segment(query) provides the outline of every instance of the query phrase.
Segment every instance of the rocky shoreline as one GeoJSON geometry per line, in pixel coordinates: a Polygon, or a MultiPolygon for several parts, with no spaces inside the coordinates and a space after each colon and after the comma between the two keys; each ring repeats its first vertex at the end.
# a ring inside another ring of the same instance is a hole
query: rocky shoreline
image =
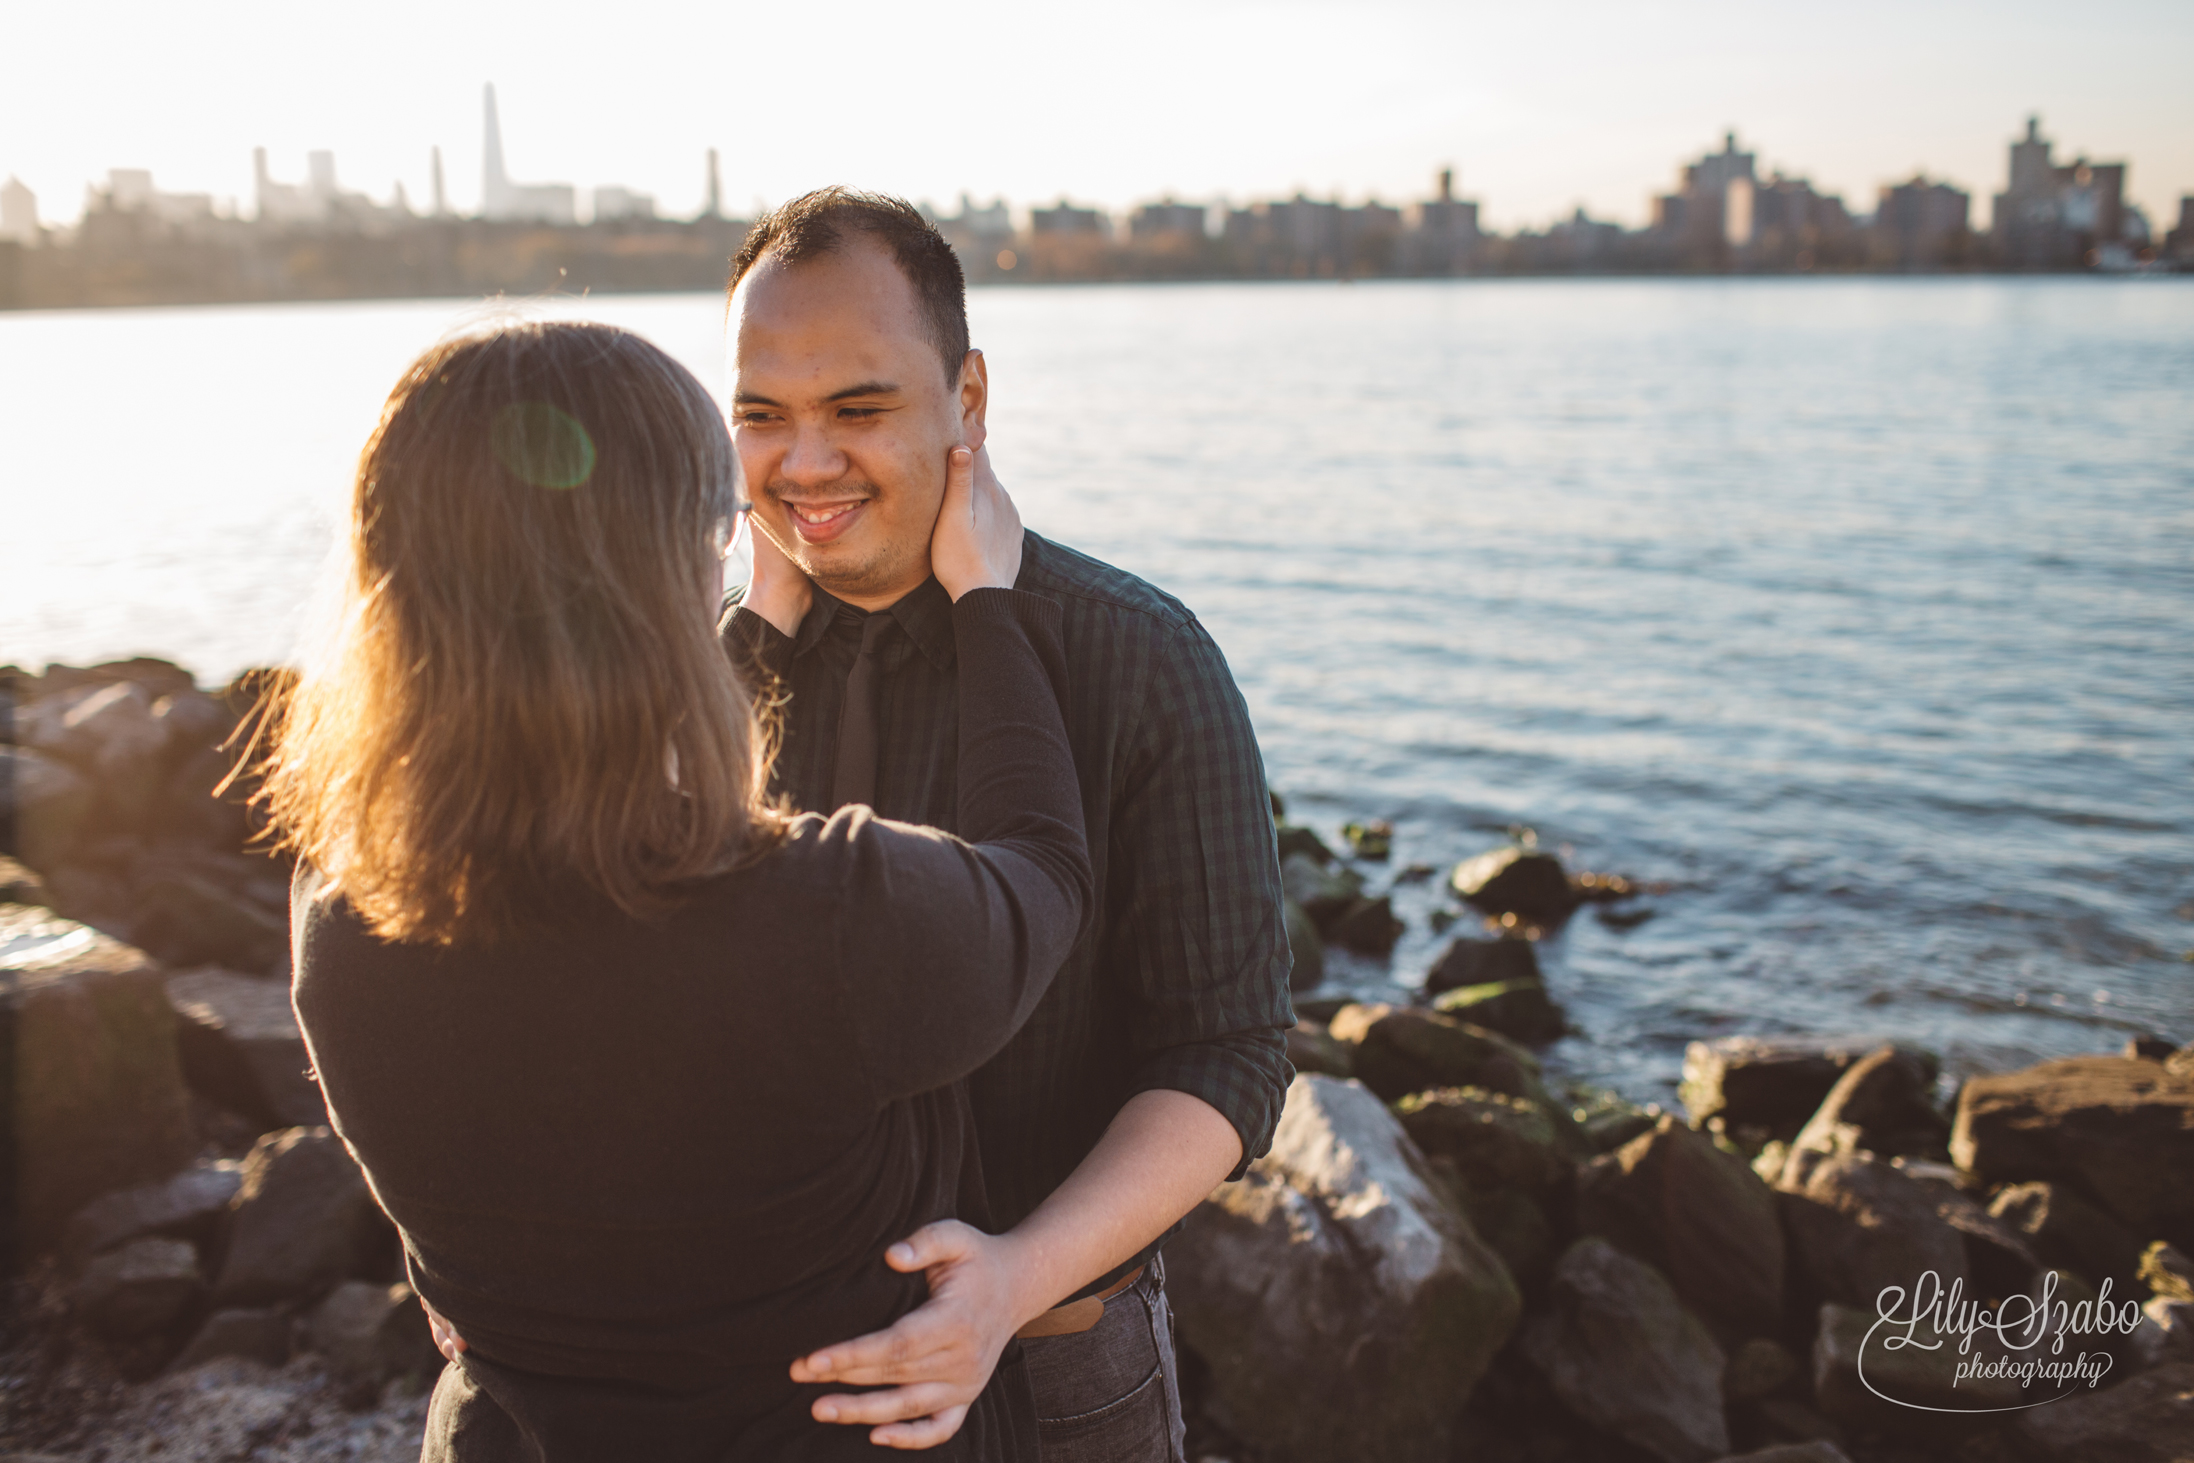
{"type": "MultiPolygon", "coordinates": [[[[1625,878],[1572,872],[1521,837],[1454,868],[1447,888],[1486,928],[1450,942],[1406,1003],[1303,998],[1289,1045],[1298,1072],[1272,1152],[1200,1207],[1168,1250],[1196,1457],[1249,1463],[1325,1460],[1593,1460],[2033,1463],[2194,1458],[2194,1050],[2151,1036],[2125,1050],[1968,1079],[1944,1105],[1932,1054],[1888,1041],[1734,1037],[1691,1046],[1677,1115],[1553,1079],[1535,1052],[1566,1029],[1533,942],[1591,903],[1611,925],[1644,917],[1625,878]],[[1972,1327],[1972,1306],[2022,1313],[2049,1304],[2029,1346],[1972,1327]],[[1930,1283],[1961,1297],[1899,1328],[1877,1325],[1890,1286],[1919,1305],[1930,1283]]],[[[415,1457],[425,1388],[440,1367],[387,1225],[326,1121],[287,1002],[287,869],[249,846],[254,828],[222,747],[257,698],[260,674],[209,692],[172,664],[142,660],[32,675],[0,669],[0,832],[21,862],[0,859],[0,1055],[12,1069],[0,1150],[0,1459],[160,1457],[290,1459],[415,1457]]],[[[1389,857],[1391,828],[1348,824],[1335,851],[1274,802],[1299,991],[1318,985],[1328,944],[1383,959],[1404,927],[1363,871],[1389,857]]]]}

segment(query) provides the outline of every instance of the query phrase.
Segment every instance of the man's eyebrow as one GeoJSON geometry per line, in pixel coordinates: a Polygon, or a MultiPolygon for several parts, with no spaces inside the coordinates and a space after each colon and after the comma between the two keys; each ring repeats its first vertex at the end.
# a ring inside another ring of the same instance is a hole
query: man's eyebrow
{"type": "MultiPolygon", "coordinates": [[[[894,383],[872,380],[855,384],[831,394],[824,400],[834,402],[853,398],[896,395],[902,389],[894,383]]],[[[734,394],[733,404],[737,406],[754,405],[758,406],[781,407],[780,402],[754,391],[742,390],[734,394]]]]}

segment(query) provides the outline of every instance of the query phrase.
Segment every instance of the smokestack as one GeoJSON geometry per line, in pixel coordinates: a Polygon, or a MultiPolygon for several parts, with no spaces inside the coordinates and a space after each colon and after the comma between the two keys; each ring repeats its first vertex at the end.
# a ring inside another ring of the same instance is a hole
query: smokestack
{"type": "Polygon", "coordinates": [[[1438,175],[1438,200],[1444,203],[1452,201],[1453,168],[1443,168],[1438,175]]]}
{"type": "Polygon", "coordinates": [[[508,184],[500,133],[495,87],[489,82],[484,89],[483,197],[481,213],[485,217],[500,217],[508,184]]]}

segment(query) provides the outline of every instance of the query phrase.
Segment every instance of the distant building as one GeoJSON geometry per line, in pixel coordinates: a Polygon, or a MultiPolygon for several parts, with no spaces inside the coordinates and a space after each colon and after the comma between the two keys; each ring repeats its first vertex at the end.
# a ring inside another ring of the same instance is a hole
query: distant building
{"type": "Polygon", "coordinates": [[[308,187],[277,182],[271,176],[265,147],[254,148],[255,210],[260,224],[324,223],[328,214],[328,199],[308,187]]]}
{"type": "Polygon", "coordinates": [[[620,186],[606,185],[593,190],[593,217],[596,222],[625,219],[653,219],[656,215],[656,203],[653,195],[634,191],[620,186]]]}
{"type": "Polygon", "coordinates": [[[1453,168],[1442,168],[1436,176],[1436,197],[1413,206],[1402,267],[1408,273],[1443,275],[1466,272],[1476,260],[1482,244],[1478,202],[1455,198],[1453,168]]]}
{"type": "Polygon", "coordinates": [[[721,187],[718,150],[710,147],[707,152],[705,200],[702,217],[712,219],[721,218],[721,187]]]}
{"type": "Polygon", "coordinates": [[[958,256],[964,273],[968,279],[990,279],[1010,275],[1021,263],[1015,244],[1015,232],[1009,207],[1002,198],[980,207],[964,192],[960,195],[958,215],[940,218],[925,206],[923,210],[958,256]]]}
{"type": "Polygon", "coordinates": [[[2007,188],[1995,198],[1990,228],[2002,262],[2017,269],[2071,268],[2095,261],[2104,247],[2126,243],[2125,163],[2091,163],[2083,157],[2061,166],[2052,159],[2052,144],[2039,133],[2039,117],[2029,117],[2025,137],[2011,144],[2007,188]]]}
{"type": "Polygon", "coordinates": [[[254,149],[255,208],[261,225],[317,227],[378,232],[413,216],[400,184],[396,186],[391,204],[380,205],[362,193],[343,190],[337,181],[335,156],[327,149],[307,152],[307,181],[302,185],[286,184],[271,178],[264,147],[254,149]]]}
{"type": "Polygon", "coordinates": [[[1970,196],[1944,182],[1930,182],[1921,174],[1906,182],[1881,188],[1872,233],[1872,261],[1880,266],[1899,269],[1936,268],[1964,262],[1968,256],[1970,196]]]}
{"type": "Polygon", "coordinates": [[[1136,209],[1129,218],[1127,234],[1132,243],[1148,245],[1188,237],[1199,241],[1207,236],[1208,209],[1204,205],[1179,203],[1168,197],[1158,202],[1146,204],[1136,209]]]}
{"type": "Polygon", "coordinates": [[[430,149],[431,184],[432,194],[432,218],[450,218],[451,212],[448,204],[441,153],[437,145],[430,149]]]}
{"type": "Polygon", "coordinates": [[[1857,247],[1855,226],[1840,197],[1818,193],[1806,179],[1787,178],[1778,171],[1765,181],[1747,179],[1731,185],[1730,197],[1744,196],[1742,228],[1737,228],[1736,208],[1725,209],[1724,233],[1735,253],[1735,262],[1749,267],[1799,270],[1856,262],[1857,247]]]}
{"type": "Polygon", "coordinates": [[[215,213],[210,193],[163,193],[154,186],[150,170],[127,168],[110,169],[106,188],[88,190],[87,213],[135,216],[149,222],[185,232],[211,224],[215,213]]]}
{"type": "Polygon", "coordinates": [[[1548,251],[1552,259],[1573,269],[1588,270],[1607,267],[1614,263],[1623,237],[1623,229],[1615,223],[1591,220],[1580,205],[1571,219],[1558,222],[1548,230],[1548,251]]]}
{"type": "Polygon", "coordinates": [[[41,236],[34,191],[11,174],[4,184],[0,184],[0,237],[26,243],[37,241],[41,236]]]}
{"type": "Polygon", "coordinates": [[[1724,268],[1752,241],[1755,225],[1755,155],[1737,151],[1734,132],[1727,132],[1722,152],[1709,154],[1682,169],[1677,190],[1654,198],[1651,232],[1656,246],[1667,262],[1681,268],[1724,268]]]}
{"type": "Polygon", "coordinates": [[[1219,267],[1220,246],[1209,231],[1210,209],[1204,204],[1181,203],[1169,195],[1157,202],[1141,205],[1130,214],[1126,226],[1126,260],[1129,273],[1141,278],[1183,278],[1207,276],[1219,267]]]}
{"type": "Polygon", "coordinates": [[[2166,254],[2181,261],[2194,261],[2194,196],[2184,196],[2180,199],[2178,224],[2166,234],[2163,248],[2166,254]]]}
{"type": "Polygon", "coordinates": [[[1108,277],[1113,270],[1109,219],[1101,210],[1075,207],[1063,199],[1055,207],[1031,209],[1025,257],[1019,258],[1015,268],[1028,277],[1043,279],[1088,279],[1108,277]]]}
{"type": "Polygon", "coordinates": [[[509,178],[505,164],[494,85],[490,83],[484,88],[483,217],[491,220],[537,222],[555,225],[572,225],[576,217],[576,190],[569,184],[519,184],[509,178]]]}
{"type": "Polygon", "coordinates": [[[1365,277],[1392,273],[1398,261],[1398,245],[1403,233],[1403,212],[1399,209],[1370,199],[1360,206],[1340,209],[1341,237],[1337,273],[1345,277],[1365,277]]]}
{"type": "Polygon", "coordinates": [[[1105,215],[1099,210],[1074,207],[1063,199],[1057,206],[1047,209],[1032,209],[1030,215],[1031,233],[1037,235],[1106,235],[1109,226],[1105,215]]]}

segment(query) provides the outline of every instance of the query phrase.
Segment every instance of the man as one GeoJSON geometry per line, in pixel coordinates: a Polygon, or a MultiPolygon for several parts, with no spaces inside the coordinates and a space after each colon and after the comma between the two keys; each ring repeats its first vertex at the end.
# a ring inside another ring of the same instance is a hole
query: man
{"type": "MultiPolygon", "coordinates": [[[[920,1447],[944,1438],[1011,1334],[1033,1320],[1025,1346],[1048,1460],[1180,1458],[1181,1416],[1157,1243],[1201,1198],[1265,1150],[1285,1095],[1289,960],[1263,770],[1243,703],[1216,645],[1180,603],[1126,574],[1030,533],[1018,586],[1060,602],[1074,693],[1070,719],[1098,888],[1096,920],[1024,1030],[971,1084],[993,1221],[1013,1228],[995,1240],[960,1225],[930,1226],[890,1256],[899,1269],[928,1268],[933,1299],[883,1335],[825,1349],[795,1371],[802,1379],[889,1388],[819,1402],[824,1419],[877,1426],[877,1441],[920,1447]],[[1091,1329],[1055,1334],[1098,1308],[1039,1314],[1074,1296],[1103,1295],[1132,1273],[1091,1329]]],[[[832,189],[797,199],[758,221],[732,265],[733,425],[760,550],[754,600],[726,619],[726,642],[779,678],[787,692],[777,779],[798,808],[824,810],[861,800],[886,817],[953,825],[955,703],[948,604],[926,561],[950,450],[985,445],[988,372],[968,340],[961,269],[942,237],[904,202],[832,189]],[[775,548],[805,576],[780,594],[775,548]]]]}
{"type": "MultiPolygon", "coordinates": [[[[1017,587],[1058,601],[1072,680],[1069,719],[1096,882],[1095,918],[1024,1029],[970,1084],[995,1237],[954,1221],[928,1226],[888,1252],[888,1264],[928,1273],[931,1300],[884,1332],[835,1344],[794,1364],[795,1380],[881,1389],[824,1396],[814,1407],[821,1421],[872,1427],[875,1442],[920,1449],[949,1439],[1008,1344],[1020,1332],[1047,1461],[1182,1459],[1180,1401],[1158,1243],[1199,1200],[1267,1148],[1292,1073],[1284,1057],[1289,959],[1263,769],[1243,703],[1216,645],[1180,603],[1134,577],[1028,533],[1017,587]]],[[[759,220],[731,266],[733,432],[753,511],[755,576],[723,625],[727,648],[784,695],[776,784],[801,811],[865,802],[883,816],[951,828],[955,820],[957,703],[949,598],[929,572],[928,549],[953,450],[971,449],[993,510],[1012,511],[986,468],[986,363],[969,345],[961,270],[948,245],[917,212],[900,201],[833,189],[801,197],[759,220]]]]}

